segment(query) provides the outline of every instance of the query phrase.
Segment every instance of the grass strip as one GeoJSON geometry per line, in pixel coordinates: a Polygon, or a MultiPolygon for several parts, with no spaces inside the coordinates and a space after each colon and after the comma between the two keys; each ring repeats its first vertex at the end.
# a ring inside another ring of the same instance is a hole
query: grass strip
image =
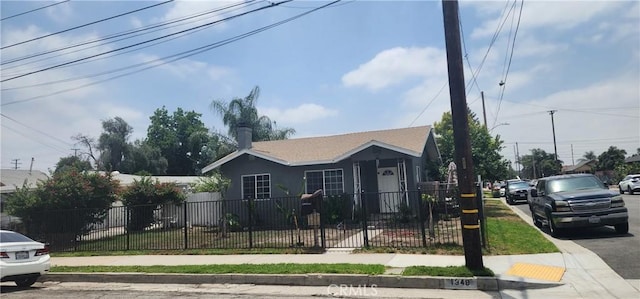
{"type": "Polygon", "coordinates": [[[433,267],[431,266],[413,266],[405,268],[402,274],[404,276],[435,276],[458,277],[488,276],[492,277],[495,274],[490,269],[486,268],[479,270],[472,270],[464,266],[433,267]]]}
{"type": "Polygon", "coordinates": [[[232,273],[241,274],[299,274],[320,273],[343,274],[360,274],[377,275],[385,273],[385,266],[378,264],[301,264],[281,263],[279,264],[239,264],[191,265],[169,266],[156,265],[154,266],[55,266],[51,267],[51,272],[84,272],[95,273],[99,272],[132,273],[172,273],[195,274],[228,274],[232,273]]]}
{"type": "Polygon", "coordinates": [[[540,231],[528,224],[501,201],[495,200],[487,200],[485,203],[485,210],[487,221],[486,226],[489,246],[487,252],[492,255],[536,254],[541,253],[550,253],[559,252],[559,249],[550,241],[544,237],[540,231]]]}

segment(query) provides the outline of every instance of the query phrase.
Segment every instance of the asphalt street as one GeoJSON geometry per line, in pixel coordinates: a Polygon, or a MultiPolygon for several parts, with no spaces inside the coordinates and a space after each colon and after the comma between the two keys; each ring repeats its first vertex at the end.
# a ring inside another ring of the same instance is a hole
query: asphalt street
{"type": "MultiPolygon", "coordinates": [[[[323,298],[374,298],[378,299],[391,298],[410,298],[471,299],[508,298],[519,298],[496,292],[483,292],[472,290],[410,289],[400,289],[354,286],[344,286],[332,285],[320,287],[227,284],[173,284],[141,284],[107,283],[47,283],[37,283],[31,288],[18,288],[9,284],[3,283],[1,288],[2,298],[20,299],[25,298],[51,298],[118,299],[125,298],[148,299],[199,298],[247,299],[256,298],[274,299],[279,298],[298,298],[302,299],[323,298]]],[[[510,290],[515,293],[522,292],[517,290],[510,290]]]]}
{"type": "MultiPolygon", "coordinates": [[[[629,233],[625,235],[621,235],[616,233],[613,227],[607,227],[584,229],[576,229],[569,231],[566,236],[561,237],[561,239],[570,240],[588,249],[596,254],[602,259],[617,273],[625,279],[640,279],[640,256],[637,249],[640,248],[640,195],[637,194],[633,195],[624,194],[623,197],[626,206],[629,212],[629,233]]],[[[531,215],[528,204],[521,203],[515,206],[531,217],[531,215]]],[[[548,233],[547,227],[544,227],[544,231],[548,233]]]]}

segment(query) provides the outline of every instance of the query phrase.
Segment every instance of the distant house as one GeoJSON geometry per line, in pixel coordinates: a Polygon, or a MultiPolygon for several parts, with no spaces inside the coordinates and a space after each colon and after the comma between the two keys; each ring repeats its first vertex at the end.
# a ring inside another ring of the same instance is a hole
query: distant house
{"type": "MultiPolygon", "coordinates": [[[[199,176],[148,176],[153,182],[157,181],[161,183],[174,183],[180,188],[184,191],[189,191],[187,190],[191,188],[190,185],[198,182],[201,177],[199,176]]],[[[129,186],[135,182],[133,181],[139,181],[143,179],[143,176],[128,174],[124,174],[117,171],[110,172],[113,180],[118,180],[121,187],[125,187],[129,186]]],[[[103,174],[105,172],[100,172],[103,174]]]]}
{"type": "Polygon", "coordinates": [[[630,157],[626,158],[624,162],[627,163],[640,163],[640,154],[637,154],[630,157]]]}
{"type": "Polygon", "coordinates": [[[264,201],[289,194],[310,193],[322,188],[325,195],[351,194],[363,192],[389,192],[393,198],[392,203],[381,204],[381,199],[368,199],[369,212],[378,213],[396,212],[398,203],[408,200],[403,191],[417,189],[418,183],[431,179],[424,177],[424,169],[428,160],[439,163],[440,157],[432,128],[428,126],[362,132],[329,136],[258,142],[252,142],[252,133],[250,128],[242,127],[238,130],[238,150],[204,168],[203,174],[218,168],[232,183],[226,194],[226,199],[254,199],[258,201],[264,201]]]}
{"type": "Polygon", "coordinates": [[[2,169],[0,172],[0,227],[5,228],[11,228],[10,224],[20,219],[19,218],[6,214],[4,205],[6,198],[15,192],[17,188],[25,186],[33,190],[37,185],[37,181],[45,181],[49,178],[47,174],[38,170],[26,170],[2,169]]]}
{"type": "Polygon", "coordinates": [[[586,173],[594,173],[594,169],[597,163],[597,160],[586,160],[581,162],[576,165],[567,165],[562,167],[562,173],[565,174],[586,173]]]}

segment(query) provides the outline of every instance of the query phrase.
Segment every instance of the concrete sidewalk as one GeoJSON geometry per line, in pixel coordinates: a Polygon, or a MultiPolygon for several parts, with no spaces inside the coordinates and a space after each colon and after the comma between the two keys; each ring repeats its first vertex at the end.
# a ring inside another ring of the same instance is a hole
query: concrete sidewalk
{"type": "MultiPolygon", "coordinates": [[[[330,263],[381,264],[389,267],[389,271],[383,275],[349,275],[327,274],[285,275],[256,275],[234,274],[208,275],[199,274],[187,275],[182,274],[106,273],[52,273],[43,277],[40,281],[79,282],[90,282],[188,284],[209,284],[213,283],[304,286],[355,285],[374,285],[383,288],[442,289],[458,289],[477,290],[486,296],[486,292],[497,292],[499,297],[526,298],[640,298],[640,285],[633,285],[621,277],[594,253],[571,241],[556,239],[542,233],[560,249],[562,253],[496,256],[483,256],[484,265],[495,273],[497,277],[487,278],[472,278],[469,285],[458,285],[448,277],[404,277],[397,275],[405,267],[418,265],[429,266],[452,266],[465,265],[464,256],[423,255],[415,254],[355,254],[344,250],[332,251],[322,254],[262,254],[240,255],[178,255],[132,256],[68,257],[52,257],[52,266],[121,265],[190,265],[295,263],[330,263]],[[557,278],[548,278],[535,272],[555,272],[557,278]],[[514,271],[517,267],[522,265],[525,271],[514,271]]],[[[531,224],[530,217],[515,208],[512,209],[531,224]]]]}

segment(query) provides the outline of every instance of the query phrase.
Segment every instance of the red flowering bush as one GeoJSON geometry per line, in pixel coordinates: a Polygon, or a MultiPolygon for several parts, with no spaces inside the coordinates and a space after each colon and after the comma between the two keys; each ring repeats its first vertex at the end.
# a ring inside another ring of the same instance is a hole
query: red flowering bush
{"type": "Polygon", "coordinates": [[[112,179],[110,175],[104,175],[97,173],[80,172],[75,169],[56,173],[48,180],[39,182],[34,190],[24,186],[20,188],[7,199],[7,207],[9,214],[20,217],[28,233],[34,236],[45,236],[50,233],[67,233],[79,236],[93,229],[95,225],[103,222],[111,205],[117,198],[119,182],[112,179]]]}

